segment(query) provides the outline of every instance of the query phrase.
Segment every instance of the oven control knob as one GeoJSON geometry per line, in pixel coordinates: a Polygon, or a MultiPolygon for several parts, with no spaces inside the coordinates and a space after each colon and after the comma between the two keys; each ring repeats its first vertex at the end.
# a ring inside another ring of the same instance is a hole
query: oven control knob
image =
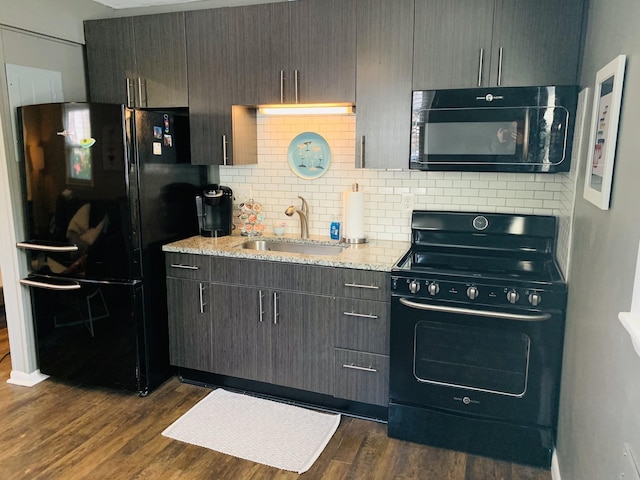
{"type": "Polygon", "coordinates": [[[437,295],[439,292],[439,286],[436,282],[429,284],[428,289],[429,294],[433,296],[437,295]]]}
{"type": "Polygon", "coordinates": [[[472,286],[467,289],[467,295],[470,300],[473,300],[477,298],[479,293],[477,288],[474,286],[472,286]]]}
{"type": "Polygon", "coordinates": [[[416,293],[420,290],[420,284],[417,280],[413,280],[409,283],[408,287],[410,292],[415,294],[416,293]]]}
{"type": "Polygon", "coordinates": [[[540,304],[542,300],[540,294],[536,293],[531,293],[528,298],[529,302],[532,306],[536,306],[540,304]]]}
{"type": "Polygon", "coordinates": [[[514,304],[519,300],[519,294],[514,290],[512,290],[507,293],[506,297],[509,303],[514,304]]]}

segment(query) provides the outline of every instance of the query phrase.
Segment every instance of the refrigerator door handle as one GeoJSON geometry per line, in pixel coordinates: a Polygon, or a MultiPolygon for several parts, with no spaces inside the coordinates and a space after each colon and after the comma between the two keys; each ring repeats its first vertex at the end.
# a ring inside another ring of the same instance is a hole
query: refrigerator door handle
{"type": "Polygon", "coordinates": [[[63,291],[77,290],[81,288],[80,284],[76,282],[70,281],[66,283],[50,283],[28,279],[21,279],[20,282],[21,284],[26,286],[46,289],[50,290],[63,291]]]}
{"type": "Polygon", "coordinates": [[[49,243],[39,241],[35,242],[28,241],[24,242],[19,242],[15,244],[19,248],[33,250],[52,252],[75,252],[79,250],[77,245],[73,244],[49,243]]]}

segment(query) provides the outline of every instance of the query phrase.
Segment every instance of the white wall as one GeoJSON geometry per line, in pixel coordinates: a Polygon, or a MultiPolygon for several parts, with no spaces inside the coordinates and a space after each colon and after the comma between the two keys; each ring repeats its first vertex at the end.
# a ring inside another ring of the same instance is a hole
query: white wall
{"type": "Polygon", "coordinates": [[[91,1],[83,0],[0,0],[0,25],[17,28],[79,43],[84,43],[84,34],[82,20],[97,18],[105,18],[113,16],[114,12],[112,9],[91,1]]]}
{"type": "Polygon", "coordinates": [[[275,219],[287,221],[288,233],[299,232],[299,220],[285,216],[284,211],[292,202],[298,206],[297,194],[303,196],[311,203],[309,226],[311,234],[328,236],[332,219],[341,217],[342,192],[350,188],[353,181],[359,183],[365,193],[365,235],[371,239],[410,241],[410,211],[401,211],[402,194],[409,193],[415,194],[415,209],[470,211],[554,215],[560,218],[560,235],[558,249],[560,263],[566,268],[575,173],[561,174],[539,174],[384,171],[355,168],[355,116],[322,116],[278,117],[258,116],[258,164],[249,166],[219,167],[219,183],[232,187],[238,202],[245,200],[251,190],[255,200],[264,204],[269,226],[275,219]],[[293,173],[288,164],[288,147],[293,138],[301,132],[317,132],[326,139],[332,153],[331,166],[326,174],[314,180],[305,180],[293,173]]]}
{"type": "Polygon", "coordinates": [[[6,227],[0,229],[0,263],[2,270],[12,366],[11,382],[29,385],[40,380],[37,369],[28,291],[19,285],[19,279],[26,274],[27,266],[25,255],[14,247],[17,240],[23,240],[22,207],[19,177],[19,165],[16,161],[15,146],[12,132],[5,67],[7,63],[58,71],[62,73],[63,92],[66,100],[86,101],[86,90],[83,48],[80,44],[67,41],[73,32],[82,32],[82,16],[88,13],[79,0],[54,2],[29,0],[22,2],[0,1],[0,127],[0,223],[6,227]],[[32,30],[40,29],[48,35],[59,34],[66,40],[60,40],[16,29],[17,25],[32,30]]]}
{"type": "Polygon", "coordinates": [[[621,53],[628,56],[610,210],[604,212],[582,199],[584,172],[579,171],[574,226],[564,361],[561,389],[560,416],[557,452],[562,479],[613,479],[619,476],[624,442],[629,443],[639,460],[640,456],[640,359],[634,352],[630,338],[617,319],[618,312],[630,310],[640,228],[638,138],[640,123],[640,34],[637,21],[640,17],[640,3],[636,0],[609,0],[605,2],[591,1],[581,77],[581,85],[594,87],[596,71],[621,53]]]}

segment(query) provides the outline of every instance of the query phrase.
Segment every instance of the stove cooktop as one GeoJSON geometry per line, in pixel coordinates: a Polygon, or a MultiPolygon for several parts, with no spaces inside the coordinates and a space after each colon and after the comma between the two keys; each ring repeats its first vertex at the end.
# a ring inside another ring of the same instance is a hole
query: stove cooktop
{"type": "Polygon", "coordinates": [[[512,258],[501,256],[455,253],[446,253],[417,250],[410,250],[397,264],[393,270],[396,273],[406,273],[436,275],[447,275],[478,279],[535,281],[549,283],[563,282],[563,278],[554,260],[549,258],[512,258]]]}

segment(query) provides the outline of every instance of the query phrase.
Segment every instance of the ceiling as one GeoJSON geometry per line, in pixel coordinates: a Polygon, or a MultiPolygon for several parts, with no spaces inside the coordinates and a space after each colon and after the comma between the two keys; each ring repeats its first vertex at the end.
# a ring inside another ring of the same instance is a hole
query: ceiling
{"type": "Polygon", "coordinates": [[[187,3],[193,2],[198,0],[92,0],[98,3],[116,9],[120,9],[142,7],[147,7],[157,5],[163,5],[187,3]]]}

